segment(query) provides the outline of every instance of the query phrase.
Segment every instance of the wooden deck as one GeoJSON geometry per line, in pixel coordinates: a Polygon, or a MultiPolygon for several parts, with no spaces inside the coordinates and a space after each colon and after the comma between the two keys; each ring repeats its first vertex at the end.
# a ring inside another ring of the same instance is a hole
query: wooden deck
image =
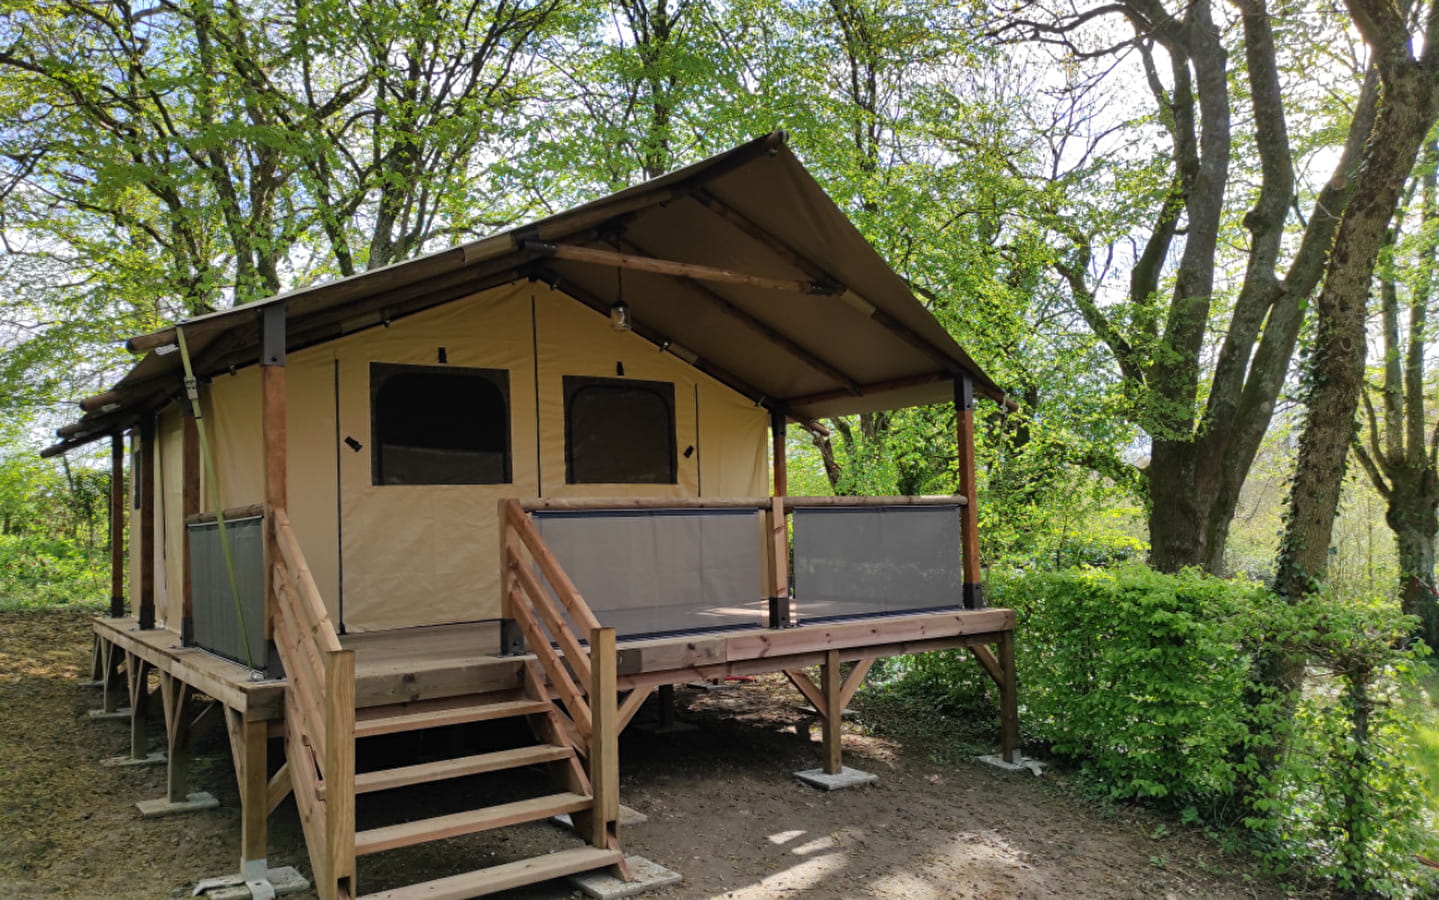
{"type": "MultiPolygon", "coordinates": [[[[994,643],[1015,625],[1014,611],[1005,608],[883,615],[779,629],[761,627],[618,642],[618,689],[790,670],[823,663],[832,649],[845,661],[994,643]]],[[[526,656],[501,657],[498,623],[480,622],[343,635],[342,644],[356,653],[356,706],[362,707],[433,699],[519,687],[526,656]]],[[[178,633],[163,628],[140,630],[134,617],[94,619],[96,634],[127,652],[135,653],[152,666],[182,680],[251,720],[283,719],[283,680],[254,681],[248,668],[197,648],[181,647],[178,633]]]]}

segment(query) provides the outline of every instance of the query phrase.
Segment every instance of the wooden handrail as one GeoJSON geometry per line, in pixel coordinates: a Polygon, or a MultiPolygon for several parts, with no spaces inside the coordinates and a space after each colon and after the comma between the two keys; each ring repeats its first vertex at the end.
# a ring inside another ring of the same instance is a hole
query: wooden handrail
{"type": "MultiPolygon", "coordinates": [[[[669,509],[768,509],[776,497],[690,498],[634,497],[628,498],[537,498],[515,501],[522,512],[611,511],[669,509]]],[[[786,511],[802,508],[895,507],[918,506],[966,506],[967,498],[961,495],[877,496],[786,496],[781,498],[786,511]]]]}
{"type": "Polygon", "coordinates": [[[539,533],[533,522],[516,500],[505,501],[507,521],[526,547],[559,598],[569,611],[575,621],[575,625],[586,634],[594,629],[602,627],[571,580],[539,533]]]}
{"type": "Polygon", "coordinates": [[[291,757],[296,797],[311,853],[320,898],[329,900],[348,895],[355,871],[354,755],[355,745],[355,652],[343,648],[285,509],[277,507],[269,511],[279,559],[271,560],[271,589],[275,602],[274,636],[287,676],[287,747],[291,757]]]}

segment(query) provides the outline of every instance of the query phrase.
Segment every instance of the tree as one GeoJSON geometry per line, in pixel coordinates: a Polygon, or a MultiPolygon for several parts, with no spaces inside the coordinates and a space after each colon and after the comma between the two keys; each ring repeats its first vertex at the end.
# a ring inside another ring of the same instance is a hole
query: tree
{"type": "MultiPolygon", "coordinates": [[[[1324,572],[1364,378],[1366,309],[1371,284],[1392,220],[1423,143],[1439,116],[1439,3],[1417,3],[1411,11],[1377,0],[1349,0],[1349,9],[1368,46],[1382,85],[1383,101],[1365,149],[1365,163],[1354,179],[1354,197],[1344,214],[1331,251],[1319,297],[1313,348],[1306,370],[1306,413],[1295,474],[1288,500],[1286,528],[1276,565],[1275,586],[1280,594],[1296,601],[1315,589],[1324,572]]],[[[1300,671],[1280,666],[1271,681],[1289,689],[1297,687],[1300,671]]],[[[1389,427],[1399,428],[1397,415],[1389,427]]]]}
{"type": "Polygon", "coordinates": [[[1382,325],[1382,371],[1379,385],[1368,383],[1362,395],[1364,432],[1354,436],[1351,449],[1386,506],[1386,521],[1394,535],[1399,561],[1399,594],[1403,611],[1420,619],[1419,635],[1431,646],[1439,646],[1439,606],[1435,599],[1435,537],[1439,530],[1439,431],[1430,432],[1426,354],[1429,335],[1429,308],[1433,300],[1433,270],[1438,260],[1439,201],[1436,197],[1436,168],[1439,164],[1439,143],[1430,137],[1417,173],[1409,179],[1400,211],[1417,215],[1400,215],[1389,231],[1376,278],[1382,325]],[[1411,222],[1417,233],[1406,235],[1403,228],[1411,222]],[[1377,409],[1370,395],[1377,394],[1381,404],[1377,409]]]}
{"type": "Polygon", "coordinates": [[[1241,487],[1268,426],[1297,341],[1307,299],[1317,284],[1358,170],[1375,111],[1377,79],[1338,91],[1353,100],[1341,109],[1316,108],[1305,90],[1285,90],[1295,68],[1308,62],[1305,78],[1323,70],[1311,54],[1342,40],[1343,21],[1320,21],[1323,43],[1310,34],[1276,33],[1277,12],[1294,13],[1300,23],[1323,14],[1295,9],[1271,10],[1265,0],[1237,0],[1237,22],[1221,21],[1211,0],[1188,2],[1172,10],[1157,0],[1122,0],[1081,9],[1031,2],[1004,16],[995,33],[1059,48],[1075,65],[1101,59],[1106,71],[1078,81],[1074,89],[1086,94],[1104,83],[1104,74],[1132,55],[1156,105],[1148,122],[1159,125],[1168,148],[1146,160],[1140,120],[1097,131],[1097,138],[1071,152],[1068,171],[1056,171],[1050,181],[1063,188],[1050,206],[1047,225],[1069,250],[1054,265],[1069,286],[1073,303],[1112,355],[1131,396],[1130,419],[1150,436],[1151,454],[1145,475],[1152,564],[1165,572],[1196,564],[1216,573],[1224,569],[1224,546],[1241,487]],[[1342,151],[1328,183],[1315,193],[1301,192],[1290,119],[1295,112],[1342,137],[1342,151]],[[1237,258],[1226,254],[1227,225],[1242,217],[1248,248],[1237,258]],[[1104,203],[1082,202],[1087,184],[1100,184],[1104,203]],[[1116,252],[1133,243],[1130,266],[1112,265],[1116,252]],[[1248,190],[1235,181],[1240,173],[1257,186],[1248,190]],[[1107,283],[1127,269],[1127,285],[1107,283]],[[1235,100],[1246,106],[1236,127],[1235,100]],[[1229,71],[1234,57],[1243,60],[1237,72],[1229,71]],[[1307,215],[1295,199],[1307,195],[1307,215]],[[1238,281],[1231,294],[1222,283],[1238,281]],[[1151,223],[1137,233],[1134,222],[1151,223]]]}

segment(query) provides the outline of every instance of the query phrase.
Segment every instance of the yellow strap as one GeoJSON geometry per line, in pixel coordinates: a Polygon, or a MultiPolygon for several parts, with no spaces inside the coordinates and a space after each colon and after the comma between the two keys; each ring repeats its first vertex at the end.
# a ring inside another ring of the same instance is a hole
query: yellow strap
{"type": "Polygon", "coordinates": [[[194,419],[201,448],[206,480],[209,486],[213,505],[237,623],[243,646],[247,666],[254,670],[252,649],[248,637],[231,545],[226,527],[216,471],[199,398],[198,384],[194,374],[183,329],[176,326],[177,340],[185,374],[184,383],[194,419]]]}

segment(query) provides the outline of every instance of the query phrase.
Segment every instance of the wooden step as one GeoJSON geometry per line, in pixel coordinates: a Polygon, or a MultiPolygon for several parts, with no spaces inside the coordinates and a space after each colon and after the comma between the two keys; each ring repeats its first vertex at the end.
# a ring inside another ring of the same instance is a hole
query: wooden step
{"type": "Polygon", "coordinates": [[[354,781],[356,794],[445,780],[567,759],[574,754],[572,748],[547,744],[537,745],[356,774],[354,781]]]}
{"type": "Polygon", "coordinates": [[[593,799],[586,795],[566,792],[404,823],[357,832],[355,838],[355,851],[358,856],[547,818],[551,816],[576,812],[589,808],[593,799]]]}
{"type": "Polygon", "coordinates": [[[551,707],[547,701],[523,699],[492,700],[480,695],[427,701],[363,708],[356,711],[355,736],[359,738],[496,719],[544,713],[551,707]]]}
{"type": "Polygon", "coordinates": [[[363,896],[358,900],[463,900],[616,864],[623,856],[622,851],[582,847],[527,859],[363,896]]]}

